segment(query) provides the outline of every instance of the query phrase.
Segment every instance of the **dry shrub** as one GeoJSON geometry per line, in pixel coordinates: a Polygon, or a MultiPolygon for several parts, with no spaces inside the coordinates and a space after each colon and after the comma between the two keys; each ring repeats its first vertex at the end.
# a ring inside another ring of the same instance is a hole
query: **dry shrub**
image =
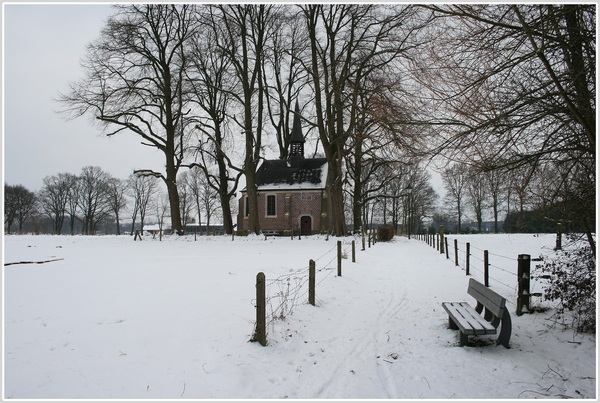
{"type": "Polygon", "coordinates": [[[393,238],[394,234],[394,229],[393,227],[388,225],[383,225],[385,226],[380,226],[377,231],[377,236],[379,241],[389,241],[393,238]]]}

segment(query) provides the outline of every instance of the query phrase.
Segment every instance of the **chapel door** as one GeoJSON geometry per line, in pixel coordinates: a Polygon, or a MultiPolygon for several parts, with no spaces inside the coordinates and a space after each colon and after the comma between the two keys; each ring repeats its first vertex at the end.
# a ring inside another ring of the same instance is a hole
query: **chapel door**
{"type": "Polygon", "coordinates": [[[310,216],[302,216],[301,219],[301,235],[311,235],[312,233],[312,220],[310,216]]]}

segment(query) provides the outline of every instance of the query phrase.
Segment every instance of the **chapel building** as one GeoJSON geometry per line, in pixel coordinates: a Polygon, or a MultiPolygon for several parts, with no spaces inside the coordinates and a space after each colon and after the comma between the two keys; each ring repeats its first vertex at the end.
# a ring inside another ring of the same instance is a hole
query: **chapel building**
{"type": "MultiPolygon", "coordinates": [[[[327,210],[328,206],[326,192],[327,162],[326,158],[304,158],[304,145],[305,141],[302,131],[298,103],[296,102],[292,133],[290,140],[290,151],[287,159],[265,160],[257,170],[256,178],[259,224],[262,232],[276,232],[282,235],[298,234],[307,235],[326,232],[328,227],[327,210]]],[[[239,208],[237,228],[243,234],[247,234],[249,229],[248,218],[248,199],[245,187],[239,202],[239,208]]]]}

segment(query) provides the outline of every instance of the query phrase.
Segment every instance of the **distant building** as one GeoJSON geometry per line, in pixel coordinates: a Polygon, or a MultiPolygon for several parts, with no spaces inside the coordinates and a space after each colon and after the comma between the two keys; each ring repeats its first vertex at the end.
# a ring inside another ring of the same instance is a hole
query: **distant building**
{"type": "MultiPolygon", "coordinates": [[[[494,225],[495,225],[494,221],[482,221],[481,226],[481,233],[494,233],[494,225]]],[[[469,230],[473,232],[478,231],[478,222],[468,222],[470,223],[463,224],[462,227],[463,230],[469,230]]],[[[497,226],[498,224],[498,231],[503,232],[504,221],[498,221],[497,226]]]]}
{"type": "MultiPolygon", "coordinates": [[[[304,158],[304,138],[302,134],[298,103],[296,103],[292,134],[290,141],[290,150],[288,159],[265,160],[258,169],[256,177],[259,224],[262,231],[276,231],[282,234],[296,234],[300,231],[301,235],[308,235],[327,231],[327,212],[328,204],[325,190],[328,164],[326,158],[304,158]]],[[[240,198],[237,223],[238,232],[245,233],[249,230],[248,218],[249,214],[247,193],[245,187],[240,198]]]]}
{"type": "Polygon", "coordinates": [[[209,227],[205,224],[201,224],[192,222],[188,223],[184,226],[184,230],[186,234],[191,234],[214,235],[223,235],[224,233],[223,224],[211,224],[209,227]]]}
{"type": "MultiPolygon", "coordinates": [[[[158,224],[152,224],[148,225],[144,225],[142,233],[149,233],[153,235],[153,237],[160,234],[161,230],[161,226],[158,224]]],[[[170,234],[171,232],[171,226],[166,224],[165,224],[163,225],[162,226],[162,235],[170,234]]]]}

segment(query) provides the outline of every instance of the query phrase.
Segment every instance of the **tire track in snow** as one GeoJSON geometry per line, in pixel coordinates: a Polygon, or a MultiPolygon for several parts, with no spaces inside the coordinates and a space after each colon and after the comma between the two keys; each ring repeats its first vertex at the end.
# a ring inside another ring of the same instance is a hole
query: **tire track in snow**
{"type": "MultiPolygon", "coordinates": [[[[339,348],[337,354],[339,358],[329,377],[317,390],[317,398],[342,398],[343,394],[358,397],[349,392],[353,385],[346,382],[349,373],[373,382],[379,382],[381,386],[379,390],[385,391],[385,395],[380,398],[394,398],[398,396],[398,391],[390,367],[397,361],[389,356],[397,353],[389,349],[389,333],[398,316],[404,309],[406,298],[406,287],[398,288],[398,268],[389,268],[379,264],[378,254],[370,254],[363,259],[367,262],[370,269],[368,273],[369,281],[361,281],[362,286],[369,285],[369,289],[361,288],[361,292],[375,297],[380,296],[378,312],[362,311],[354,305],[348,311],[357,311],[365,317],[365,327],[351,331],[353,342],[339,348]],[[382,268],[382,270],[372,271],[373,267],[382,268]],[[380,278],[374,279],[375,274],[380,278]]],[[[347,276],[355,278],[355,274],[361,274],[357,269],[347,276]]],[[[397,248],[401,245],[391,244],[387,247],[397,248]]],[[[342,326],[341,332],[348,331],[342,326]]],[[[375,396],[363,396],[367,398],[375,396]]]]}
{"type": "MultiPolygon", "coordinates": [[[[385,331],[386,326],[383,325],[388,323],[393,323],[393,319],[397,317],[399,312],[403,310],[406,292],[405,288],[398,290],[396,276],[391,273],[391,298],[387,306],[378,317],[375,329],[378,329],[375,336],[375,348],[383,349],[383,343],[387,344],[389,341],[389,333],[392,329],[385,331]]],[[[382,353],[378,354],[381,360],[377,362],[377,372],[381,383],[389,398],[398,398],[398,393],[396,384],[393,380],[393,375],[390,369],[392,364],[386,361],[391,353],[387,354],[385,359],[382,353]]],[[[392,356],[393,363],[398,357],[392,356]]]]}

